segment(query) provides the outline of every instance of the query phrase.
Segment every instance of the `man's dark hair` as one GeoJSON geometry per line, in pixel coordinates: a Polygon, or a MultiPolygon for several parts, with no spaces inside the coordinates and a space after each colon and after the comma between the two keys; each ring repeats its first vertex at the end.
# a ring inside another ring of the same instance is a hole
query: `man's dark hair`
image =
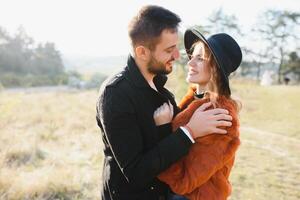
{"type": "Polygon", "coordinates": [[[129,25],[129,35],[133,47],[139,44],[146,46],[152,50],[156,47],[155,46],[159,41],[159,37],[163,30],[168,29],[172,31],[177,31],[178,24],[181,22],[181,19],[174,13],[162,7],[150,5],[151,6],[146,6],[142,8],[139,12],[131,21],[129,25]]]}

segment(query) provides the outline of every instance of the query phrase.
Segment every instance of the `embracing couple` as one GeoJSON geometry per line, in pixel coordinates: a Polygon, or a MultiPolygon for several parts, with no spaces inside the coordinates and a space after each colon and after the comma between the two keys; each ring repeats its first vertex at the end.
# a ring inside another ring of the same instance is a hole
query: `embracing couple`
{"type": "Polygon", "coordinates": [[[129,35],[132,46],[132,53],[128,58],[127,64],[123,71],[113,76],[103,83],[97,105],[97,121],[102,133],[104,157],[101,194],[102,200],[167,200],[183,199],[202,200],[225,200],[231,194],[231,186],[228,179],[234,160],[236,151],[240,143],[239,136],[238,103],[232,99],[228,76],[240,66],[242,54],[239,46],[234,39],[225,33],[215,34],[206,39],[196,28],[187,29],[184,35],[184,44],[189,60],[187,64],[188,72],[186,80],[193,85],[177,106],[173,94],[164,87],[167,80],[166,75],[172,72],[172,64],[179,58],[178,41],[178,26],[181,20],[176,14],[164,8],[156,6],[147,6],[142,8],[129,24],[129,35]]]}

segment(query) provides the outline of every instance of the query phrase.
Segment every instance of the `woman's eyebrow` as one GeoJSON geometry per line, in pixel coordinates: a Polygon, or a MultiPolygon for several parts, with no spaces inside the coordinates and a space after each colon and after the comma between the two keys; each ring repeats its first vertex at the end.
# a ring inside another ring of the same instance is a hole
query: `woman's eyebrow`
{"type": "Polygon", "coordinates": [[[196,54],[192,54],[192,56],[197,57],[195,56],[204,57],[202,56],[203,54],[202,53],[198,53],[196,54]]]}

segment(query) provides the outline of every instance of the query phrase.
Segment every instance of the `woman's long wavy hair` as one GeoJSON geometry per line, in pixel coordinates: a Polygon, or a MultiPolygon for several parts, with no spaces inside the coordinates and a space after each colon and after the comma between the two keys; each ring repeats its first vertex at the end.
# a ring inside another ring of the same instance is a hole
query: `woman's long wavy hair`
{"type": "Polygon", "coordinates": [[[209,98],[212,103],[213,103],[214,107],[218,107],[218,103],[217,101],[219,96],[223,96],[232,101],[238,111],[241,109],[241,102],[232,98],[231,95],[231,91],[229,86],[229,82],[227,85],[227,82],[221,74],[222,73],[218,66],[217,65],[216,61],[211,51],[206,44],[201,41],[197,41],[192,45],[190,53],[191,51],[192,53],[195,47],[195,46],[199,44],[202,45],[202,52],[206,59],[206,63],[211,69],[211,78],[207,86],[208,86],[208,90],[206,93],[206,98],[209,98]]]}

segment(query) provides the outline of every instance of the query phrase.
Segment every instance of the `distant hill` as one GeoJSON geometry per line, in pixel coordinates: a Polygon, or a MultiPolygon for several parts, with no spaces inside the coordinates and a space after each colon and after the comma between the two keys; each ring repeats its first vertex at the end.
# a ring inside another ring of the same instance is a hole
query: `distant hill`
{"type": "Polygon", "coordinates": [[[64,65],[67,71],[74,70],[84,74],[90,74],[98,72],[103,74],[110,75],[118,71],[124,67],[126,66],[127,55],[119,56],[93,57],[95,56],[72,56],[64,55],[63,58],[64,65]]]}

